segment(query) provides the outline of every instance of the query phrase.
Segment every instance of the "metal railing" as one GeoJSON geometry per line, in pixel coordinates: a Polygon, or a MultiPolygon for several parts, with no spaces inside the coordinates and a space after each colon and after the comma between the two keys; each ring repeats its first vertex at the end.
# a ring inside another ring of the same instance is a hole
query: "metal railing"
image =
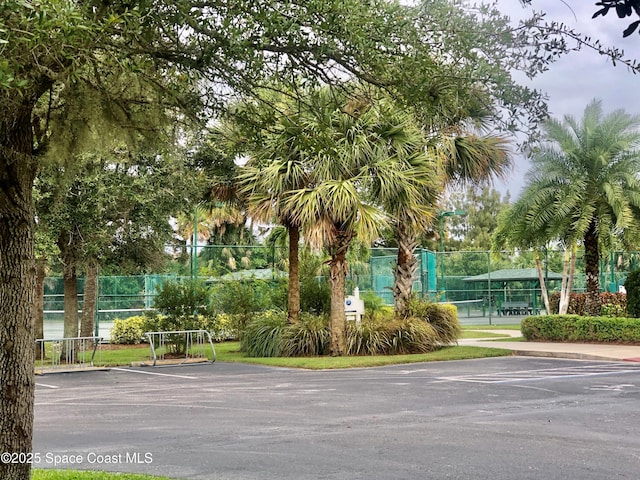
{"type": "Polygon", "coordinates": [[[79,337],[48,339],[36,339],[36,361],[35,363],[36,373],[44,373],[59,370],[88,368],[93,367],[96,360],[96,355],[100,352],[99,347],[103,337],[92,336],[88,337],[79,337]]]}
{"type": "Polygon", "coordinates": [[[182,331],[174,331],[146,332],[145,334],[149,341],[151,352],[151,358],[155,367],[159,362],[166,364],[174,364],[189,363],[203,361],[214,363],[216,359],[216,353],[212,338],[209,332],[205,330],[184,330],[182,331]],[[212,353],[212,359],[208,360],[209,348],[212,353]]]}

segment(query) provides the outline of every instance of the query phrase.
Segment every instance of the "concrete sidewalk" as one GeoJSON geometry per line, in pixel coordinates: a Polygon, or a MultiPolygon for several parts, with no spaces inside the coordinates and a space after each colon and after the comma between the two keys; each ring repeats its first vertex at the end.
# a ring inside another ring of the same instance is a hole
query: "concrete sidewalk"
{"type": "MultiPolygon", "coordinates": [[[[513,351],[515,355],[549,357],[576,359],[593,360],[625,361],[640,362],[640,346],[609,344],[534,342],[510,341],[506,338],[501,339],[481,338],[483,339],[459,339],[458,345],[508,349],[513,351]]],[[[484,332],[509,335],[513,337],[521,337],[521,332],[513,330],[484,330],[480,328],[472,330],[484,332]]]]}

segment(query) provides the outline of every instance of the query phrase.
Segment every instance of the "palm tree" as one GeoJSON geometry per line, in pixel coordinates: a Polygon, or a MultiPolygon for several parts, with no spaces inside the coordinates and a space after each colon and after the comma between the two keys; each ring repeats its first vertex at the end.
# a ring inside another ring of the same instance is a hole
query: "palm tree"
{"type": "Polygon", "coordinates": [[[640,182],[637,175],[640,170],[640,116],[630,116],[620,109],[604,116],[600,101],[594,100],[587,105],[580,123],[570,116],[565,116],[563,123],[553,118],[545,123],[544,130],[547,143],[534,152],[530,174],[530,184],[523,194],[532,208],[530,213],[531,229],[538,231],[548,230],[548,225],[556,225],[554,233],[563,238],[580,240],[584,248],[585,271],[587,296],[586,312],[596,315],[600,312],[599,290],[599,263],[601,250],[610,248],[615,238],[619,238],[626,246],[634,243],[640,230],[640,182]]]}
{"type": "Polygon", "coordinates": [[[432,147],[435,155],[439,157],[443,165],[445,180],[448,185],[455,184],[463,184],[480,185],[489,182],[495,178],[505,178],[510,171],[512,166],[507,139],[501,136],[491,135],[479,135],[467,132],[463,124],[462,130],[452,135],[438,135],[432,147]]]}
{"type": "Polygon", "coordinates": [[[418,235],[430,227],[436,210],[435,203],[445,185],[460,184],[478,184],[485,183],[495,177],[503,177],[509,171],[511,164],[507,142],[504,138],[496,136],[458,135],[437,135],[429,141],[425,151],[423,145],[408,142],[403,146],[408,149],[409,155],[406,160],[413,166],[407,184],[407,189],[384,199],[385,207],[391,216],[395,239],[398,243],[398,255],[394,275],[394,308],[396,316],[406,316],[408,312],[408,304],[411,294],[417,262],[414,253],[417,243],[418,235]],[[439,172],[439,180],[433,177],[439,172]]]}
{"type": "Polygon", "coordinates": [[[260,142],[249,147],[251,157],[241,170],[237,180],[238,192],[247,206],[252,217],[259,221],[269,222],[274,220],[287,229],[289,250],[288,259],[288,323],[297,323],[300,318],[300,287],[299,264],[300,222],[282,202],[288,192],[309,186],[312,180],[306,158],[304,137],[305,133],[302,129],[301,104],[292,97],[283,96],[278,99],[272,100],[271,105],[277,104],[278,114],[275,119],[275,124],[266,129],[262,129],[260,142]]]}
{"type": "Polygon", "coordinates": [[[434,157],[427,154],[426,148],[427,140],[418,123],[406,109],[401,109],[388,100],[382,100],[378,102],[377,115],[368,129],[376,133],[372,138],[372,150],[376,153],[372,159],[370,192],[372,201],[378,202],[383,206],[398,246],[393,288],[395,316],[406,316],[418,261],[414,255],[418,235],[431,225],[435,212],[435,204],[444,187],[437,162],[434,157]]]}
{"type": "MultiPolygon", "coordinates": [[[[398,122],[392,129],[393,119],[385,115],[384,102],[376,102],[364,95],[341,100],[331,96],[329,92],[321,90],[310,99],[310,104],[315,107],[303,119],[308,156],[305,162],[308,166],[309,180],[304,187],[283,194],[283,208],[304,228],[307,241],[313,245],[324,245],[329,254],[331,295],[330,324],[331,335],[330,346],[332,355],[343,355],[346,350],[346,319],[344,310],[347,252],[354,238],[367,243],[376,237],[388,220],[381,206],[404,196],[421,199],[419,185],[429,184],[426,179],[432,180],[416,152],[415,143],[400,141],[406,133],[398,122]],[[413,166],[410,159],[416,160],[413,166]]],[[[426,215],[429,204],[418,206],[416,201],[414,211],[426,215]]]]}
{"type": "Polygon", "coordinates": [[[561,289],[560,290],[559,314],[566,314],[568,309],[570,294],[572,289],[576,260],[576,237],[568,237],[560,238],[561,232],[561,225],[557,222],[550,222],[540,225],[536,220],[537,211],[535,202],[529,203],[537,196],[532,194],[530,186],[522,197],[500,215],[498,219],[498,225],[492,237],[492,248],[495,253],[509,247],[533,250],[534,258],[543,300],[547,312],[551,312],[546,282],[540,255],[540,248],[546,248],[551,240],[565,246],[561,289]]]}

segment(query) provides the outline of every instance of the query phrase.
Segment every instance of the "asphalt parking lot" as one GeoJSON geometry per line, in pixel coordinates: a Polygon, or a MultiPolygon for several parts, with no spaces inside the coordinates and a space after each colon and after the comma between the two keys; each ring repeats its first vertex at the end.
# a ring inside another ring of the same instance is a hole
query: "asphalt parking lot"
{"type": "Polygon", "coordinates": [[[523,479],[568,480],[637,479],[640,468],[640,364],[515,357],[418,364],[335,371],[306,371],[237,364],[129,369],[37,376],[34,452],[40,455],[35,467],[91,469],[147,473],[186,479],[238,480],[371,479],[523,479]]]}

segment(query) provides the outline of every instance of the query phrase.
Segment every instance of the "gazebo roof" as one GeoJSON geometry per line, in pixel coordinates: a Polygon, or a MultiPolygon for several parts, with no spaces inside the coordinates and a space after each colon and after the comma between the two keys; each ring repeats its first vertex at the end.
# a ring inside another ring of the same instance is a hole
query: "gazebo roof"
{"type": "MultiPolygon", "coordinates": [[[[499,282],[522,281],[539,281],[538,273],[536,268],[529,268],[527,269],[504,269],[498,270],[488,273],[463,278],[463,281],[470,282],[486,282],[489,280],[499,282]]],[[[553,280],[562,280],[562,275],[555,272],[549,271],[544,274],[546,279],[553,280]]]]}

